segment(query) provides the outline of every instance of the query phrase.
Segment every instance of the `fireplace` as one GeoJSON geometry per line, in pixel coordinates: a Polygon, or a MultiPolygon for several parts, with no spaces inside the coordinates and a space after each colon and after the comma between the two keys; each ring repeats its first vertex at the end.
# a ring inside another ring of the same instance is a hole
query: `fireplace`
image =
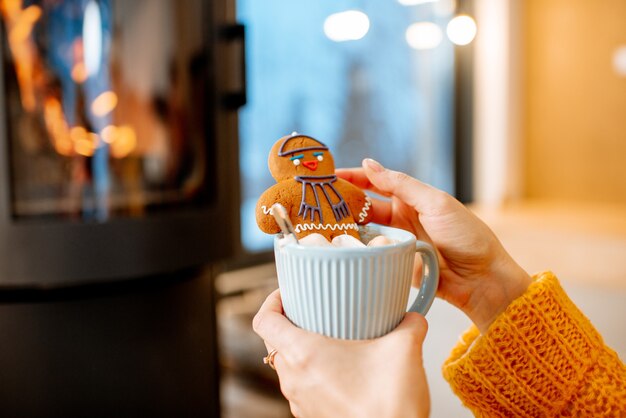
{"type": "Polygon", "coordinates": [[[237,108],[245,102],[245,81],[242,76],[243,28],[229,20],[234,15],[227,1],[187,0],[0,0],[1,23],[0,110],[0,330],[4,342],[0,345],[0,413],[4,416],[219,415],[219,403],[213,278],[219,262],[234,253],[239,239],[238,223],[237,108]]]}

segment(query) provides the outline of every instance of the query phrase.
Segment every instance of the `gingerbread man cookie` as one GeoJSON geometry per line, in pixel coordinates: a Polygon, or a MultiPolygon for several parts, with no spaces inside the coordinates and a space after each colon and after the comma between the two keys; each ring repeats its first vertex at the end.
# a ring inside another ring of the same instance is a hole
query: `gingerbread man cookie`
{"type": "Polygon", "coordinates": [[[338,235],[347,234],[359,239],[358,226],[369,222],[371,218],[371,201],[362,190],[335,175],[334,160],[327,146],[314,138],[295,133],[281,138],[273,145],[269,155],[268,162],[270,171],[277,184],[266,190],[259,199],[256,209],[256,218],[260,229],[269,234],[279,233],[280,229],[270,212],[271,206],[276,203],[282,204],[291,218],[298,240],[312,233],[320,233],[330,241],[338,235]]]}

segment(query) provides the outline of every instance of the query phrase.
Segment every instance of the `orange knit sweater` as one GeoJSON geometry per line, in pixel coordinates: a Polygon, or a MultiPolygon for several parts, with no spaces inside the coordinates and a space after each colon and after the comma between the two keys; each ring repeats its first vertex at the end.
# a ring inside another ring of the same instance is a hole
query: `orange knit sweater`
{"type": "Polygon", "coordinates": [[[552,273],[538,275],[525,293],[517,299],[492,324],[486,334],[482,336],[474,326],[464,334],[443,367],[443,374],[462,401],[478,417],[626,417],[626,368],[615,352],[608,348],[592,325],[567,296],[552,273]]]}

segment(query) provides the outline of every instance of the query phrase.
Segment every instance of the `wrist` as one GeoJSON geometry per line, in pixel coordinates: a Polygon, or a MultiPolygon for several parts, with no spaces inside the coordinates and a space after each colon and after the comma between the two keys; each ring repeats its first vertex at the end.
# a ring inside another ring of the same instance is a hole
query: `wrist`
{"type": "Polygon", "coordinates": [[[498,316],[503,313],[510,304],[524,293],[532,282],[531,276],[527,273],[509,257],[505,257],[500,263],[496,263],[492,268],[489,274],[480,281],[480,285],[475,289],[465,312],[482,334],[486,333],[488,329],[498,316]]]}

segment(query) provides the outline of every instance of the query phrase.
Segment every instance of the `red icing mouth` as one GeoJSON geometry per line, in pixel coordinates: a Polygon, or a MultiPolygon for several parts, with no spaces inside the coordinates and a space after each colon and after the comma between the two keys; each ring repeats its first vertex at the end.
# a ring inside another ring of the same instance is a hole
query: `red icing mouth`
{"type": "Polygon", "coordinates": [[[318,165],[318,160],[311,160],[309,161],[303,161],[302,164],[304,166],[313,171],[314,171],[317,169],[318,165]]]}

